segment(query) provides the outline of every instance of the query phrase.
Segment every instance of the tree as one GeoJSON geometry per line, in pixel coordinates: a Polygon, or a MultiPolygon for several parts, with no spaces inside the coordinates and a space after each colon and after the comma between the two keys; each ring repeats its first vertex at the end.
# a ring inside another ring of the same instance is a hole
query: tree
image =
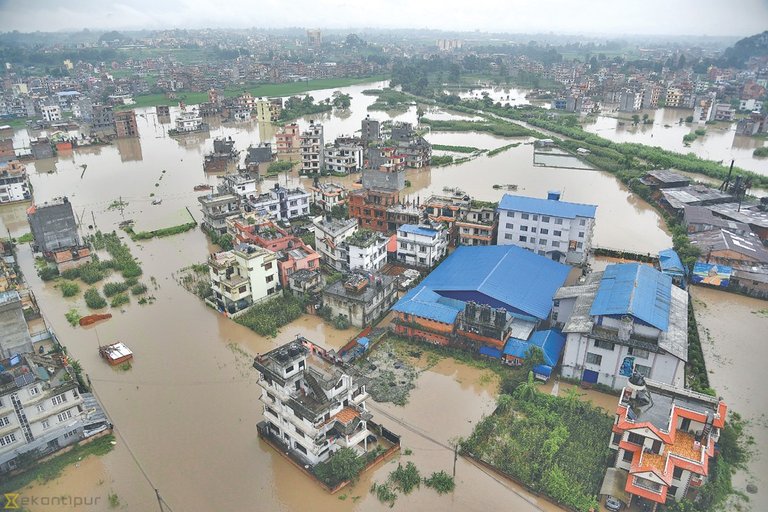
{"type": "Polygon", "coordinates": [[[416,113],[417,117],[417,122],[419,122],[420,123],[422,118],[425,114],[425,112],[421,106],[418,106],[417,109],[416,113]]]}
{"type": "Polygon", "coordinates": [[[537,387],[534,381],[533,371],[529,371],[527,381],[520,384],[517,388],[514,393],[514,398],[525,401],[531,401],[538,393],[537,387]]]}
{"type": "Polygon", "coordinates": [[[352,448],[345,447],[338,450],[326,461],[318,464],[314,467],[315,474],[324,482],[330,486],[334,486],[342,482],[350,480],[355,480],[359,475],[364,466],[364,462],[352,448]]]}
{"type": "Polygon", "coordinates": [[[545,363],[544,355],[542,349],[537,346],[530,346],[525,353],[524,362],[523,366],[530,371],[537,366],[545,363]]]}
{"type": "Polygon", "coordinates": [[[633,124],[635,125],[639,124],[640,118],[641,117],[637,114],[633,114],[632,117],[633,124]]]}

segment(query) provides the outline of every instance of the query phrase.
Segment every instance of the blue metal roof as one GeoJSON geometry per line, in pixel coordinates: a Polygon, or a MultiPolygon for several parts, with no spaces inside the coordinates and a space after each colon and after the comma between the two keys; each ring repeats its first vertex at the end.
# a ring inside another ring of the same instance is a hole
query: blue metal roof
{"type": "Polygon", "coordinates": [[[361,338],[357,340],[357,344],[367,348],[370,342],[370,341],[368,337],[361,337],[361,338]]]}
{"type": "Polygon", "coordinates": [[[570,271],[569,267],[516,246],[460,246],[420,283],[395,304],[394,310],[451,324],[466,301],[471,300],[496,307],[503,307],[520,315],[541,319],[547,318],[552,306],[552,298],[559,287],[563,285],[570,271]]]}
{"type": "Polygon", "coordinates": [[[664,331],[668,328],[670,310],[672,279],[669,275],[664,274],[649,266],[636,263],[610,265],[606,268],[590,312],[591,316],[610,315],[630,315],[641,321],[664,331]]]}
{"type": "Polygon", "coordinates": [[[419,235],[426,236],[433,238],[438,235],[438,230],[433,229],[413,224],[402,224],[398,229],[399,231],[403,231],[407,233],[415,234],[419,235]]]}
{"type": "Polygon", "coordinates": [[[499,359],[500,357],[501,359],[501,350],[498,349],[493,347],[483,346],[482,348],[481,346],[479,353],[486,356],[499,359]]]}
{"type": "Polygon", "coordinates": [[[504,355],[509,355],[520,359],[524,359],[528,350],[532,346],[537,346],[542,350],[544,357],[544,363],[551,367],[556,366],[565,345],[565,337],[560,331],[551,329],[550,330],[538,331],[534,332],[528,341],[521,340],[516,338],[510,338],[505,345],[503,352],[504,355]]]}
{"type": "Polygon", "coordinates": [[[686,273],[686,269],[683,264],[678,255],[673,249],[668,249],[659,251],[659,265],[662,272],[675,274],[678,275],[683,275],[686,273]]]}
{"type": "Polygon", "coordinates": [[[535,375],[541,375],[546,377],[550,377],[552,372],[552,367],[547,365],[537,365],[533,367],[533,371],[535,375]]]}
{"type": "Polygon", "coordinates": [[[566,202],[559,200],[536,198],[509,194],[505,194],[501,200],[499,206],[498,210],[509,210],[567,218],[583,217],[594,218],[597,206],[593,205],[566,202]]]}

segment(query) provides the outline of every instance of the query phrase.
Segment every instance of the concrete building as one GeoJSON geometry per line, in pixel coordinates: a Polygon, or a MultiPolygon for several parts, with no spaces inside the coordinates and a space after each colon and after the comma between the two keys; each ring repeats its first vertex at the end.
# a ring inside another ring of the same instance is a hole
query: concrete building
{"type": "Polygon", "coordinates": [[[314,270],[306,269],[301,269],[290,274],[288,278],[288,283],[287,288],[292,291],[297,293],[312,294],[320,292],[324,285],[324,280],[319,268],[314,270]]]}
{"type": "Polygon", "coordinates": [[[286,124],[275,136],[276,140],[276,150],[278,154],[290,154],[298,152],[300,148],[300,129],[297,123],[286,124]]]}
{"type": "Polygon", "coordinates": [[[39,137],[35,139],[30,139],[30,148],[32,155],[35,160],[53,158],[55,155],[52,142],[48,137],[39,137]]]}
{"type": "Polygon", "coordinates": [[[493,245],[497,240],[498,220],[497,213],[493,208],[485,206],[472,206],[460,214],[459,218],[455,223],[457,243],[461,245],[475,245],[484,246],[493,245]]]}
{"type": "Polygon", "coordinates": [[[290,276],[299,271],[304,270],[314,271],[320,268],[320,263],[321,255],[316,252],[313,248],[307,245],[299,238],[293,237],[287,248],[277,253],[280,283],[283,288],[289,287],[289,280],[290,276]]]}
{"type": "Polygon", "coordinates": [[[347,201],[347,191],[343,185],[328,182],[322,183],[316,182],[310,189],[312,203],[319,206],[324,212],[331,212],[335,206],[344,205],[347,201]]]}
{"type": "Polygon", "coordinates": [[[213,295],[207,301],[218,310],[230,314],[235,314],[257,303],[277,295],[279,290],[279,281],[277,255],[271,251],[254,245],[241,244],[232,250],[212,254],[209,259],[209,273],[213,295]]]}
{"type": "Polygon", "coordinates": [[[348,253],[343,246],[344,242],[357,231],[357,221],[354,219],[333,219],[329,217],[323,217],[314,221],[315,244],[316,250],[320,253],[323,263],[338,271],[344,271],[349,269],[348,253]]]}
{"type": "Polygon", "coordinates": [[[224,234],[227,228],[226,219],[240,215],[240,196],[228,192],[223,194],[210,194],[198,197],[198,201],[200,202],[203,214],[202,226],[206,227],[220,234],[224,234]]]}
{"type": "Polygon", "coordinates": [[[629,89],[624,89],[619,95],[619,103],[618,110],[621,112],[638,112],[642,107],[642,93],[638,93],[629,89]]]}
{"type": "Polygon", "coordinates": [[[366,114],[366,118],[362,120],[361,125],[361,138],[366,144],[371,142],[381,140],[381,129],[379,120],[372,119],[366,114]]]}
{"type": "Polygon", "coordinates": [[[721,229],[689,234],[691,245],[698,247],[701,253],[700,260],[712,263],[745,269],[757,266],[766,266],[765,272],[768,273],[768,251],[758,236],[752,233],[740,235],[727,229],[721,229]]]}
{"type": "Polygon", "coordinates": [[[695,497],[699,488],[707,482],[716,452],[715,446],[725,425],[728,407],[721,399],[647,379],[635,372],[622,390],[616,409],[616,419],[609,444],[615,455],[614,467],[608,469],[601,494],[609,493],[629,506],[653,510],[660,504],[695,497]]]}
{"type": "Polygon", "coordinates": [[[727,103],[716,103],[713,109],[712,116],[712,120],[729,122],[733,121],[737,110],[727,103]]]}
{"type": "Polygon", "coordinates": [[[34,351],[26,320],[23,313],[22,302],[21,298],[18,292],[14,290],[0,292],[0,359],[3,360],[10,358],[18,354],[30,353],[34,351]]]}
{"type": "Polygon", "coordinates": [[[368,439],[371,434],[366,423],[373,418],[365,403],[369,396],[366,391],[364,379],[330,364],[319,356],[300,340],[296,340],[255,358],[253,366],[259,373],[264,420],[258,427],[260,434],[267,437],[289,455],[307,466],[312,466],[327,460],[340,448],[351,448],[360,454],[369,451],[368,439]]]}
{"type": "Polygon", "coordinates": [[[240,173],[232,174],[228,174],[223,177],[224,182],[223,187],[226,192],[230,194],[234,194],[244,198],[254,195],[258,193],[258,178],[253,176],[249,173],[244,173],[240,173]]]}
{"type": "Polygon", "coordinates": [[[323,128],[322,124],[310,121],[309,128],[300,134],[301,168],[301,173],[305,174],[320,173],[324,168],[324,147],[323,128]]]}
{"type": "Polygon", "coordinates": [[[336,139],[333,145],[329,145],[324,148],[324,159],[325,171],[333,173],[347,175],[361,171],[363,167],[363,148],[359,139],[355,139],[345,137],[336,139]]]}
{"type": "Polygon", "coordinates": [[[0,474],[18,468],[20,456],[37,458],[48,455],[110,426],[102,410],[91,394],[80,394],[73,369],[61,355],[44,356],[28,353],[0,361],[4,370],[0,373],[0,474]]]}
{"type": "Polygon", "coordinates": [[[422,268],[432,268],[446,255],[448,243],[448,232],[442,224],[428,225],[420,225],[406,224],[398,227],[397,234],[397,261],[407,265],[422,268]]]}
{"type": "Polygon", "coordinates": [[[115,133],[118,138],[131,137],[138,137],[139,135],[135,113],[132,109],[125,111],[121,111],[114,113],[115,133]]]}
{"type": "Polygon", "coordinates": [[[28,201],[32,199],[32,192],[25,166],[18,161],[15,160],[4,163],[0,160],[0,205],[20,201],[28,201]]]}
{"type": "Polygon", "coordinates": [[[58,105],[52,105],[41,105],[40,109],[42,116],[45,121],[50,123],[55,122],[61,121],[62,117],[61,114],[61,107],[58,105]]]}
{"type": "MultiPolygon", "coordinates": [[[[761,204],[755,205],[747,205],[736,203],[724,203],[706,207],[716,216],[734,222],[748,225],[751,230],[764,242],[768,239],[768,209],[761,204]]],[[[728,229],[738,233],[738,231],[729,225],[728,229]]]]}
{"type": "Polygon", "coordinates": [[[276,122],[279,120],[282,110],[282,98],[271,98],[267,99],[259,97],[255,102],[256,121],[261,122],[276,122]]]}
{"type": "Polygon", "coordinates": [[[342,253],[342,258],[346,257],[349,270],[362,270],[372,272],[380,270],[386,262],[387,254],[387,246],[389,238],[378,232],[365,229],[360,229],[351,234],[340,246],[342,253]]]}
{"type": "Polygon", "coordinates": [[[746,99],[740,100],[739,109],[740,111],[757,112],[762,112],[763,103],[762,101],[750,98],[751,99],[746,99]]]}
{"type": "Polygon", "coordinates": [[[322,293],[323,305],[331,308],[333,318],[339,315],[345,316],[351,325],[361,328],[370,325],[387,312],[397,298],[397,289],[395,285],[395,278],[387,275],[362,271],[357,270],[350,274],[343,280],[327,286],[322,293]]]}
{"type": "Polygon", "coordinates": [[[273,159],[272,144],[267,142],[265,143],[260,143],[256,146],[248,145],[245,160],[246,169],[250,172],[261,172],[261,165],[272,162],[273,159]]]}
{"type": "Polygon", "coordinates": [[[697,98],[694,108],[693,117],[693,123],[703,124],[714,119],[714,110],[716,99],[716,94],[715,92],[697,98]]]}
{"type": "Polygon", "coordinates": [[[555,261],[578,265],[586,263],[592,243],[596,206],[560,201],[560,192],[550,192],[547,199],[542,199],[505,194],[498,207],[498,228],[497,245],[516,245],[548,257],[555,261]]]}
{"type": "Polygon", "coordinates": [[[94,104],[92,108],[91,131],[99,133],[112,132],[115,127],[113,107],[108,105],[94,104]]]}
{"type": "Polygon", "coordinates": [[[53,199],[40,205],[33,205],[27,211],[27,216],[34,239],[34,248],[44,253],[51,253],[61,249],[65,249],[80,246],[80,238],[77,231],[78,226],[72,206],[67,197],[53,199]]]}
{"type": "Polygon", "coordinates": [[[588,275],[584,283],[563,287],[555,294],[552,319],[567,337],[561,372],[563,376],[581,380],[587,383],[598,383],[617,389],[623,388],[634,371],[650,378],[674,386],[684,386],[685,363],[688,357],[688,294],[672,284],[672,278],[647,265],[632,263],[609,265],[604,272],[594,272],[588,275]]]}
{"type": "Polygon", "coordinates": [[[268,215],[277,220],[286,221],[302,216],[309,215],[309,202],[310,194],[300,187],[291,189],[283,187],[276,183],[273,188],[264,193],[257,196],[249,196],[246,200],[246,209],[256,212],[263,215],[268,215]]]}

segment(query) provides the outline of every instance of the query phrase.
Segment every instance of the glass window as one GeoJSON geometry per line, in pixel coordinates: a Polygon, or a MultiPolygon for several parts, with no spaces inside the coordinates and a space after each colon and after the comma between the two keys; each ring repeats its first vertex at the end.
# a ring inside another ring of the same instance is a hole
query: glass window
{"type": "Polygon", "coordinates": [[[526,225],[521,225],[520,228],[521,231],[526,232],[528,231],[528,226],[526,225]]]}
{"type": "Polygon", "coordinates": [[[505,239],[510,240],[514,239],[513,238],[513,234],[509,233],[505,234],[505,239]]]}
{"type": "Polygon", "coordinates": [[[554,230],[553,233],[554,236],[558,236],[558,237],[562,235],[562,231],[560,230],[554,230]]]}
{"type": "Polygon", "coordinates": [[[541,234],[548,234],[548,229],[544,228],[543,227],[540,231],[541,234]]]}
{"type": "Polygon", "coordinates": [[[553,246],[551,247],[559,248],[560,246],[560,242],[558,241],[552,241],[551,245],[553,246]]]}
{"type": "Polygon", "coordinates": [[[542,222],[547,223],[551,222],[550,221],[550,217],[548,216],[542,216],[542,222]]]}
{"type": "Polygon", "coordinates": [[[508,211],[507,213],[507,217],[512,218],[514,218],[515,214],[514,212],[508,211]]]}
{"type": "Polygon", "coordinates": [[[586,363],[600,365],[602,360],[602,356],[597,354],[591,353],[587,353],[586,358],[586,363]]]}
{"type": "Polygon", "coordinates": [[[527,237],[522,235],[518,237],[520,242],[525,242],[527,241],[527,237]]]}
{"type": "Polygon", "coordinates": [[[509,229],[514,229],[514,225],[511,223],[506,223],[506,228],[509,229]]]}
{"type": "Polygon", "coordinates": [[[525,220],[529,219],[529,214],[525,213],[524,213],[520,216],[522,216],[522,219],[527,219],[525,220]]]}
{"type": "Polygon", "coordinates": [[[556,218],[555,220],[555,224],[558,225],[562,225],[563,223],[563,219],[559,218],[556,218]]]}

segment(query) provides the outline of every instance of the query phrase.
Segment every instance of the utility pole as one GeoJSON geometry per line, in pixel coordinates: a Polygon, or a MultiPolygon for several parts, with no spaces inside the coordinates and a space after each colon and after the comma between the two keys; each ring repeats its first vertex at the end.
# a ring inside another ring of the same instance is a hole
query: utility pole
{"type": "Polygon", "coordinates": [[[456,471],[456,466],[458,454],[458,443],[454,443],[454,451],[453,470],[453,476],[455,479],[456,471]]]}

